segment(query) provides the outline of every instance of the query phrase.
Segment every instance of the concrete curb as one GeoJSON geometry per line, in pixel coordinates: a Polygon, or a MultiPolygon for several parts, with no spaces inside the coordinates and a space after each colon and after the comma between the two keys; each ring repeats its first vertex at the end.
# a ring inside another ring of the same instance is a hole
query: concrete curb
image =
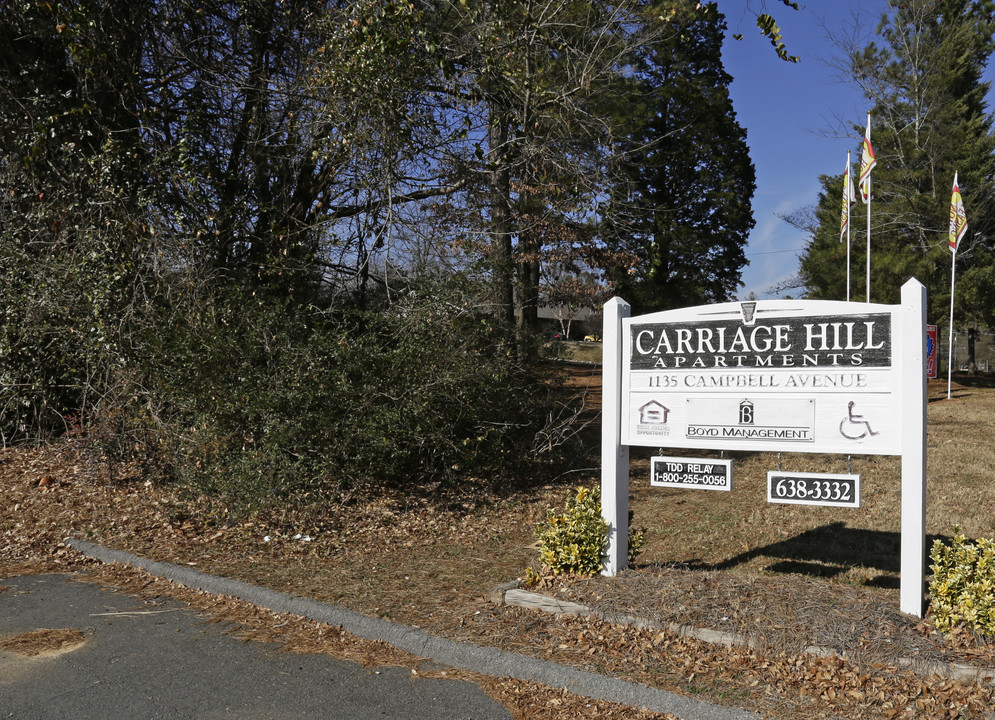
{"type": "Polygon", "coordinates": [[[760,716],[748,711],[714,705],[635,683],[591,673],[493,648],[459,643],[431,635],[423,630],[368,616],[339,607],[200,572],[189,568],[151,560],[123,551],[111,550],[79,539],[66,539],[66,545],[87,556],[105,563],[115,562],[145,569],[150,573],[205,592],[234,597],[277,612],[297,615],[343,628],[347,632],[366,639],[385,642],[399,649],[439,664],[491,676],[538,682],[596,700],[603,700],[675,715],[684,720],[757,720],[760,716]]]}

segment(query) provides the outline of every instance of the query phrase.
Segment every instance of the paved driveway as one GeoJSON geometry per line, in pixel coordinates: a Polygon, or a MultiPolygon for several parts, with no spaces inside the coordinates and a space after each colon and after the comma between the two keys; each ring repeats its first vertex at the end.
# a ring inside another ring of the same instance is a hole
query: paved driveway
{"type": "Polygon", "coordinates": [[[295,655],[279,652],[274,644],[244,642],[224,634],[222,629],[172,601],[151,608],[137,599],[59,574],[0,579],[0,637],[7,638],[39,629],[75,628],[83,631],[84,642],[73,650],[30,657],[0,650],[0,717],[21,720],[56,720],[60,718],[112,720],[241,718],[247,720],[336,718],[452,718],[482,720],[511,718],[507,711],[470,682],[420,678],[404,668],[370,668],[320,655],[295,655]]]}

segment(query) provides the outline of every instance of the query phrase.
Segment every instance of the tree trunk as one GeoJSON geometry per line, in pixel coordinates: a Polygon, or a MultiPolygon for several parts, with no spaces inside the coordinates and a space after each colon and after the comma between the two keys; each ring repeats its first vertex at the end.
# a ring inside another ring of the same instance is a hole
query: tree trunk
{"type": "Polygon", "coordinates": [[[975,328],[969,328],[967,335],[967,345],[968,369],[971,374],[976,374],[977,370],[975,350],[976,338],[977,332],[975,328]]]}
{"type": "Polygon", "coordinates": [[[513,327],[515,310],[512,236],[509,202],[510,192],[510,181],[509,170],[505,161],[508,138],[508,125],[495,106],[495,102],[491,101],[490,108],[488,161],[491,167],[490,176],[490,197],[492,258],[497,307],[496,318],[508,328],[513,327]]]}
{"type": "Polygon", "coordinates": [[[534,332],[538,330],[538,320],[540,265],[541,242],[534,224],[534,216],[531,212],[532,199],[523,193],[518,233],[519,245],[518,269],[519,279],[518,283],[520,308],[519,313],[519,323],[522,328],[534,332]]]}

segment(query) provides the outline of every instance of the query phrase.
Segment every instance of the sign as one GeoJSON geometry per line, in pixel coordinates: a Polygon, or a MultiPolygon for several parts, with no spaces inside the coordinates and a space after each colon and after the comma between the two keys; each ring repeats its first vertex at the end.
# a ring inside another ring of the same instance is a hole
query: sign
{"type": "Polygon", "coordinates": [[[767,501],[773,503],[819,505],[824,506],[859,508],[860,504],[860,476],[852,474],[832,474],[772,471],[767,474],[767,501]]]}
{"type": "Polygon", "coordinates": [[[926,377],[930,379],[937,379],[938,359],[938,325],[926,324],[926,377]]]}
{"type": "Polygon", "coordinates": [[[684,488],[732,491],[732,460],[720,460],[696,458],[668,457],[651,457],[651,485],[658,487],[684,488]]]}
{"type": "Polygon", "coordinates": [[[625,445],[729,450],[814,452],[852,454],[901,454],[901,443],[896,343],[899,333],[895,306],[824,301],[759,301],[694,307],[622,319],[622,441],[625,445]]]}
{"type": "MultiPolygon", "coordinates": [[[[691,307],[631,318],[631,307],[618,297],[604,304],[601,469],[602,515],[609,528],[603,573],[611,577],[627,566],[630,445],[764,451],[901,455],[901,544],[899,606],[902,611],[922,618],[925,582],[926,440],[927,397],[925,323],[926,289],[912,278],[902,286],[899,305],[800,300],[765,300],[691,307]]],[[[844,477],[811,479],[781,475],[771,492],[780,500],[859,502],[859,488],[844,477]]]]}

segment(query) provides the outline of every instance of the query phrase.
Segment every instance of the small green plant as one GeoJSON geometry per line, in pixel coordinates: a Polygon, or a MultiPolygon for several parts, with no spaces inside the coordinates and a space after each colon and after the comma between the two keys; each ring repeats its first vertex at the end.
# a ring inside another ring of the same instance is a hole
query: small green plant
{"type": "MultiPolygon", "coordinates": [[[[539,524],[537,531],[541,562],[554,574],[569,573],[593,576],[602,570],[608,539],[608,523],[602,518],[600,488],[579,487],[567,498],[565,511],[560,515],[549,509],[546,521],[539,524]]],[[[631,529],[630,523],[628,558],[631,563],[637,556],[645,542],[644,531],[631,529]]]]}
{"type": "Polygon", "coordinates": [[[630,510],[628,514],[628,523],[629,527],[627,549],[627,559],[629,564],[632,564],[641,552],[645,542],[645,526],[637,529],[633,525],[633,512],[630,510]]]}
{"type": "Polygon", "coordinates": [[[955,536],[950,546],[938,540],[934,541],[931,551],[933,577],[929,586],[931,598],[930,605],[933,623],[940,631],[949,631],[959,624],[988,636],[995,636],[995,540],[982,538],[971,542],[954,527],[955,536]]]}

